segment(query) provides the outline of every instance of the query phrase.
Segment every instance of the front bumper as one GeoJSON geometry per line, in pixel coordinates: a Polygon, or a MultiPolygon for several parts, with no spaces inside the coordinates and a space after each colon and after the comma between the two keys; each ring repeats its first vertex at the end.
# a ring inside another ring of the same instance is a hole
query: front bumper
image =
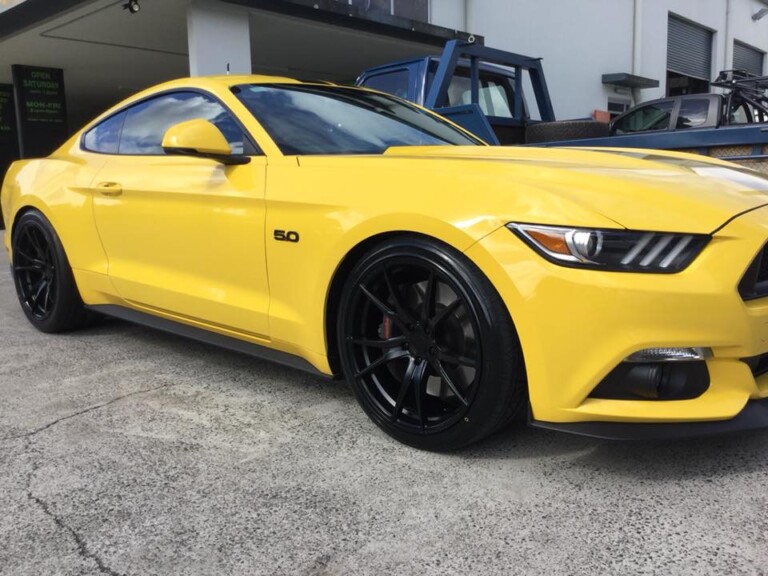
{"type": "Polygon", "coordinates": [[[750,400],[734,418],[727,420],[696,422],[658,423],[593,422],[555,423],[532,420],[528,423],[534,427],[570,433],[593,438],[609,440],[651,440],[702,437],[768,428],[768,398],[759,400],[750,400]]]}
{"type": "Polygon", "coordinates": [[[483,269],[505,302],[516,326],[525,358],[533,425],[611,438],[704,435],[710,430],[747,429],[768,426],[767,406],[763,400],[768,399],[768,373],[756,377],[744,359],[768,353],[768,297],[745,302],[736,289],[747,268],[768,238],[768,207],[741,216],[716,233],[701,255],[684,271],[672,275],[608,272],[565,268],[545,261],[506,229],[501,229],[472,246],[466,253],[483,269]],[[591,392],[623,359],[642,348],[665,347],[710,347],[714,355],[706,361],[710,386],[700,397],[684,400],[620,400],[589,397],[591,392]]]}

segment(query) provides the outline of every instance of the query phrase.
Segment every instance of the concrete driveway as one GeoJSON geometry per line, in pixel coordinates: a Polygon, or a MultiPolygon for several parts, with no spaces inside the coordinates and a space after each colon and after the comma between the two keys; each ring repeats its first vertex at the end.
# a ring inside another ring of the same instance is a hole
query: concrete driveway
{"type": "Polygon", "coordinates": [[[121,322],[112,322],[77,333],[53,337],[34,331],[20,311],[5,262],[0,271],[0,575],[137,575],[384,574],[567,575],[636,574],[747,575],[768,574],[768,432],[687,442],[612,444],[536,430],[512,430],[455,455],[434,455],[394,443],[367,420],[344,383],[327,381],[274,365],[121,322]]]}

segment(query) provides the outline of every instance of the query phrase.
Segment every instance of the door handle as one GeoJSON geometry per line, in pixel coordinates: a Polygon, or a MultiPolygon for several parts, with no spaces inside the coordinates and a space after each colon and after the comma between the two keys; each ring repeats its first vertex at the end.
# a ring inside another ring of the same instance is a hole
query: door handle
{"type": "Polygon", "coordinates": [[[114,182],[102,182],[97,185],[97,189],[102,195],[107,196],[118,196],[122,194],[122,185],[118,183],[114,182]]]}

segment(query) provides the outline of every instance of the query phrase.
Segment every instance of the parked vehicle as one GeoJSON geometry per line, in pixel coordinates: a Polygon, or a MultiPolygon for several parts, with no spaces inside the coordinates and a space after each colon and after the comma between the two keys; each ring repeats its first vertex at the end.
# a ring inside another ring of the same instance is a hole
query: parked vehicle
{"type": "Polygon", "coordinates": [[[264,357],[328,376],[345,375],[363,409],[388,435],[421,449],[450,450],[475,442],[522,416],[541,427],[612,438],[695,435],[768,426],[768,247],[768,180],[716,160],[667,152],[652,153],[489,146],[438,116],[395,97],[367,90],[254,76],[182,79],[149,89],[122,102],[83,128],[49,157],[13,163],[0,190],[0,206],[8,224],[5,243],[22,312],[42,332],[59,332],[82,327],[90,312],[106,314],[264,357]]]}
{"type": "Polygon", "coordinates": [[[543,146],[627,147],[676,150],[712,156],[768,171],[768,77],[756,77],[741,71],[725,71],[711,84],[726,90],[726,94],[703,94],[661,99],[639,105],[608,124],[586,120],[556,121],[540,60],[481,46],[452,41],[447,44],[441,58],[431,57],[389,64],[367,70],[358,77],[357,84],[396,94],[445,115],[491,144],[533,144],[543,146]],[[524,74],[528,75],[540,114],[534,118],[522,92],[524,74]]]}
{"type": "Polygon", "coordinates": [[[599,139],[555,139],[542,143],[547,146],[604,146],[650,148],[658,148],[703,154],[739,163],[768,173],[768,77],[759,77],[740,71],[724,71],[712,85],[726,89],[725,94],[695,94],[660,99],[640,104],[615,119],[610,125],[610,136],[599,139]]]}

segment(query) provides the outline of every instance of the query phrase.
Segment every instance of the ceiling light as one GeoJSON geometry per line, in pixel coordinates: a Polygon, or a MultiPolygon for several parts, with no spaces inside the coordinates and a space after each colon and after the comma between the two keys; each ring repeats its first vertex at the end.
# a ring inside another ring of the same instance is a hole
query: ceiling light
{"type": "Polygon", "coordinates": [[[130,0],[125,4],[123,5],[123,9],[128,10],[131,14],[135,14],[139,12],[141,8],[140,3],[139,5],[139,0],[130,0]]]}

